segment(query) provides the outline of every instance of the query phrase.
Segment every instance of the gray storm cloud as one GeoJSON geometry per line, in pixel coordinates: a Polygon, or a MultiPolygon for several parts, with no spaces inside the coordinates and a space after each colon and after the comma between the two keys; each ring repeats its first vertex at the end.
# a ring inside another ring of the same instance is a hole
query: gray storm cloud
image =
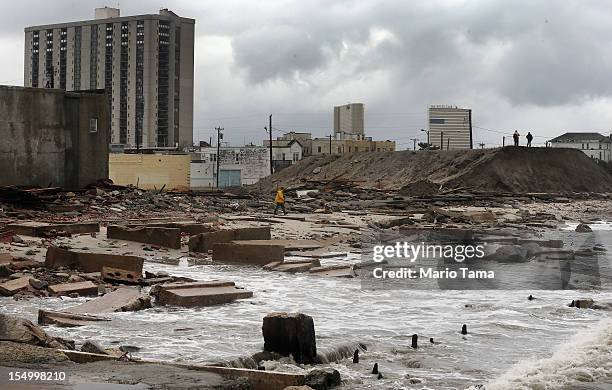
{"type": "Polygon", "coordinates": [[[610,66],[611,45],[606,41],[612,31],[610,8],[600,9],[597,2],[558,1],[553,8],[549,1],[477,2],[460,3],[452,2],[428,4],[386,1],[382,2],[362,2],[362,11],[353,13],[335,9],[311,7],[302,14],[293,14],[290,25],[248,29],[233,39],[232,45],[236,64],[247,71],[251,83],[260,83],[274,79],[289,79],[298,72],[306,77],[314,71],[326,72],[338,64],[364,71],[392,68],[397,70],[395,76],[427,89],[443,88],[450,74],[460,83],[489,89],[507,99],[513,104],[558,105],[577,102],[594,97],[610,96],[612,89],[610,66]],[[367,44],[372,29],[389,30],[395,40],[378,45],[364,57],[350,56],[351,63],[342,63],[343,55],[367,44]],[[501,52],[486,64],[480,62],[492,49],[501,52]],[[439,72],[440,84],[427,77],[420,79],[429,72],[439,72]],[[483,81],[482,65],[492,68],[483,81]]]}

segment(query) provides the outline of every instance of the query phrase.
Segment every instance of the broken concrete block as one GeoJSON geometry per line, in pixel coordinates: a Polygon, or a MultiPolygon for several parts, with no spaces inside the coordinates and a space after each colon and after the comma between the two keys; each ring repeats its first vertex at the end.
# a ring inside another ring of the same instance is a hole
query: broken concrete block
{"type": "Polygon", "coordinates": [[[215,373],[227,379],[233,379],[246,378],[248,381],[248,388],[252,390],[283,390],[290,386],[296,386],[303,385],[305,381],[305,374],[299,373],[292,373],[273,371],[267,371],[241,368],[225,367],[211,365],[207,366],[198,365],[196,369],[200,370],[215,373]]]}
{"type": "Polygon", "coordinates": [[[12,262],[13,260],[13,256],[9,253],[0,253],[0,265],[4,264],[8,264],[12,262]]]}
{"type": "Polygon", "coordinates": [[[283,262],[285,248],[281,245],[242,244],[233,242],[231,243],[219,243],[213,245],[213,261],[224,263],[228,263],[252,265],[256,265],[263,266],[272,262],[283,262]]]}
{"type": "Polygon", "coordinates": [[[262,329],[264,340],[264,350],[281,354],[285,356],[292,355],[295,361],[300,364],[312,364],[317,362],[316,349],[316,340],[314,324],[312,317],[301,313],[291,313],[280,312],[268,314],[264,317],[262,329]]]}
{"type": "Polygon", "coordinates": [[[93,322],[102,321],[110,321],[110,319],[87,315],[64,312],[56,312],[39,309],[38,314],[38,325],[54,325],[62,327],[72,327],[89,325],[93,322]]]}
{"type": "Polygon", "coordinates": [[[47,251],[45,262],[45,267],[50,268],[56,268],[62,266],[77,266],[85,272],[100,272],[104,266],[142,273],[142,268],[144,259],[136,256],[131,256],[108,254],[73,251],[55,247],[49,247],[47,251]]]}
{"type": "Polygon", "coordinates": [[[284,272],[292,273],[307,272],[314,267],[319,267],[321,263],[317,260],[307,260],[303,261],[275,262],[267,264],[262,268],[269,270],[284,272]]]}
{"type": "Polygon", "coordinates": [[[148,228],[149,227],[179,228],[181,233],[185,233],[191,235],[195,235],[203,233],[212,231],[214,228],[213,224],[209,223],[201,223],[189,221],[178,221],[176,222],[165,222],[147,223],[148,228]]]}
{"type": "Polygon", "coordinates": [[[313,240],[286,240],[282,239],[268,240],[254,240],[235,240],[232,242],[239,244],[262,245],[282,245],[287,251],[294,250],[298,251],[301,250],[308,250],[317,249],[321,248],[321,244],[313,240]]]}
{"type": "Polygon", "coordinates": [[[44,237],[49,235],[52,231],[59,232],[64,232],[68,234],[79,234],[99,232],[99,223],[95,222],[81,223],[69,223],[55,224],[32,221],[22,222],[7,225],[7,228],[18,234],[37,237],[44,237]]]}
{"type": "Polygon", "coordinates": [[[334,265],[336,266],[320,267],[316,267],[309,270],[311,274],[319,276],[334,277],[353,278],[357,276],[355,271],[352,266],[348,265],[334,265]]]}
{"type": "Polygon", "coordinates": [[[209,250],[213,249],[213,245],[217,243],[228,243],[235,240],[271,240],[271,234],[269,225],[264,227],[255,227],[231,229],[220,230],[206,233],[199,234],[190,238],[188,245],[191,252],[206,252],[209,250]]]}
{"type": "Polygon", "coordinates": [[[73,293],[77,293],[81,296],[85,296],[98,295],[98,286],[89,280],[84,282],[58,284],[49,286],[49,291],[53,294],[62,296],[66,296],[73,293]]]}
{"type": "Polygon", "coordinates": [[[70,349],[74,349],[74,341],[49,336],[43,329],[38,326],[34,325],[31,321],[11,315],[7,315],[0,313],[0,340],[5,341],[9,341],[19,343],[23,343],[45,347],[70,349]]]}
{"type": "Polygon", "coordinates": [[[93,314],[119,312],[120,311],[135,311],[151,307],[150,297],[146,296],[140,292],[139,288],[133,287],[121,287],[116,290],[72,308],[65,310],[70,313],[83,314],[88,313],[93,314]]]}
{"type": "Polygon", "coordinates": [[[42,263],[32,259],[20,258],[14,258],[8,265],[9,268],[15,271],[23,270],[26,269],[37,268],[42,266],[42,263]]]}
{"type": "Polygon", "coordinates": [[[27,289],[30,285],[30,281],[31,277],[27,276],[24,276],[19,278],[7,281],[1,284],[0,285],[0,294],[7,296],[13,295],[21,290],[27,289]]]}
{"type": "Polygon", "coordinates": [[[115,225],[109,225],[107,229],[107,238],[139,242],[176,249],[180,249],[181,241],[180,229],[176,228],[156,227],[126,227],[115,225]]]}
{"type": "Polygon", "coordinates": [[[231,302],[237,299],[243,299],[252,297],[254,293],[235,286],[234,282],[222,281],[211,281],[207,282],[173,283],[161,285],[157,294],[157,303],[164,305],[172,305],[186,307],[208,306],[222,304],[231,302]]]}
{"type": "Polygon", "coordinates": [[[101,275],[103,280],[111,282],[115,282],[129,284],[136,284],[143,283],[144,280],[141,273],[109,267],[102,267],[101,275]]]}
{"type": "Polygon", "coordinates": [[[105,354],[100,354],[70,350],[62,350],[62,352],[73,362],[81,364],[95,362],[100,361],[115,360],[119,360],[120,356],[111,355],[105,354]]]}

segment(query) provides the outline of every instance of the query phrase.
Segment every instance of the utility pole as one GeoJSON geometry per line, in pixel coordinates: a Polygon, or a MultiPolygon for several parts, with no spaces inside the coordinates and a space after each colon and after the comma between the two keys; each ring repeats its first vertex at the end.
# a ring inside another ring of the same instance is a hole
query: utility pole
{"type": "Polygon", "coordinates": [[[274,172],[273,169],[273,155],[272,136],[272,114],[270,114],[269,117],[269,137],[270,147],[269,151],[270,157],[270,172],[271,176],[274,172]]]}
{"type": "Polygon", "coordinates": [[[332,136],[330,133],[329,138],[329,152],[331,156],[332,153],[332,136]]]}
{"type": "Polygon", "coordinates": [[[479,146],[482,148],[480,149],[484,149],[485,143],[479,143],[479,146]]]}
{"type": "Polygon", "coordinates": [[[220,140],[223,136],[221,132],[225,129],[218,127],[216,129],[218,134],[217,135],[217,146],[216,167],[217,174],[216,179],[216,188],[219,189],[220,159],[220,140]]]}
{"type": "Polygon", "coordinates": [[[444,146],[443,142],[444,138],[444,132],[441,132],[440,148],[442,150],[443,150],[443,146],[444,146]]]}
{"type": "Polygon", "coordinates": [[[140,154],[140,142],[141,144],[140,137],[140,132],[137,128],[136,131],[136,140],[137,154],[140,154]]]}
{"type": "Polygon", "coordinates": [[[502,147],[505,147],[505,136],[503,136],[502,147]]]}
{"type": "Polygon", "coordinates": [[[411,138],[411,139],[413,142],[413,150],[416,151],[416,142],[419,140],[415,138],[411,138]]]}

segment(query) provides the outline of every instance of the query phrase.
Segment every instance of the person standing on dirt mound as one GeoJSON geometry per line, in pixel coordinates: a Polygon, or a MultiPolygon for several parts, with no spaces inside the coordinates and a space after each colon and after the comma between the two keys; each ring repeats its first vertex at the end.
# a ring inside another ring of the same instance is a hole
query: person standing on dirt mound
{"type": "Polygon", "coordinates": [[[520,135],[516,129],[513,135],[514,145],[515,146],[519,146],[519,139],[520,135]]]}
{"type": "Polygon", "coordinates": [[[527,135],[526,134],[527,143],[527,147],[531,147],[531,143],[533,139],[533,137],[531,133],[529,131],[527,135]]]}
{"type": "Polygon", "coordinates": [[[276,215],[278,210],[281,208],[285,216],[287,213],[285,207],[285,203],[284,188],[280,186],[277,190],[275,198],[275,205],[274,215],[276,215]]]}

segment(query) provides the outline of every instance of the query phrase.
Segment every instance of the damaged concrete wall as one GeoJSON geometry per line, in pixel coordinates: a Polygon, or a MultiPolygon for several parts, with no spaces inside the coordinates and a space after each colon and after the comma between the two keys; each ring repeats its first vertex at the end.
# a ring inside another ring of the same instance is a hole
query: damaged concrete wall
{"type": "Polygon", "coordinates": [[[43,186],[57,186],[67,188],[79,188],[108,176],[108,131],[109,127],[108,110],[104,94],[96,92],[86,93],[66,92],[62,90],[0,86],[0,139],[0,166],[2,170],[0,177],[0,185],[43,186]],[[90,122],[93,118],[96,122],[95,133],[90,126],[90,122]]]}

